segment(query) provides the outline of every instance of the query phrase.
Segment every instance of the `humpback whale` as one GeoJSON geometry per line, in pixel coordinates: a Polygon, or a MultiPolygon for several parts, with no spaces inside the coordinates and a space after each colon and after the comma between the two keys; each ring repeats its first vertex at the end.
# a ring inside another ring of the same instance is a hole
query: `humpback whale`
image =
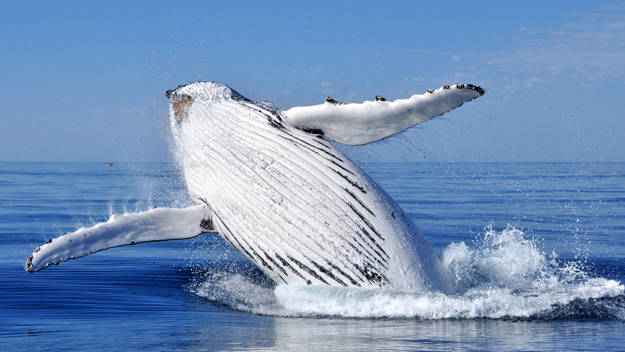
{"type": "Polygon", "coordinates": [[[142,212],[111,216],[108,221],[61,235],[36,248],[25,264],[25,271],[35,272],[56,264],[110,248],[147,242],[193,238],[203,233],[217,233],[249,259],[278,284],[297,284],[363,287],[385,287],[417,291],[448,290],[447,280],[436,255],[417,227],[394,201],[372,179],[340,152],[330,141],[351,145],[361,145],[381,140],[455,108],[484,94],[483,88],[469,84],[445,85],[438,89],[392,101],[381,98],[360,103],[342,103],[330,98],[318,105],[297,107],[282,111],[270,103],[252,101],[225,85],[213,82],[195,82],[164,92],[169,100],[170,124],[174,142],[174,156],[181,168],[188,191],[195,204],[187,208],[157,208],[142,212]]]}

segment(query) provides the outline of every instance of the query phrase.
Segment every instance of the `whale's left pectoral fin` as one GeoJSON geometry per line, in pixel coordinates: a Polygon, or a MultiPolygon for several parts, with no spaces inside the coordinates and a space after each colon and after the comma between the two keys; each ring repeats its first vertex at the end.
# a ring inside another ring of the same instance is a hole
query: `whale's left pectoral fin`
{"type": "Polygon", "coordinates": [[[105,222],[99,223],[90,227],[83,227],[71,233],[65,233],[54,239],[49,240],[44,244],[36,249],[28,259],[24,269],[32,273],[46,268],[50,265],[81,257],[110,248],[147,242],[187,239],[209,232],[215,232],[207,207],[200,205],[182,209],[172,208],[157,208],[143,212],[120,215],[114,214],[105,222]]]}
{"type": "Polygon", "coordinates": [[[406,99],[400,99],[393,101],[389,101],[378,95],[375,101],[368,101],[358,104],[353,103],[343,104],[329,97],[324,104],[311,106],[295,107],[282,112],[288,122],[303,130],[321,134],[326,138],[341,143],[349,145],[362,145],[380,140],[403,131],[416,124],[427,121],[435,117],[458,107],[464,103],[479,97],[484,94],[484,90],[478,86],[467,84],[457,84],[453,85],[445,85],[436,90],[430,89],[424,94],[418,94],[406,99]]]}

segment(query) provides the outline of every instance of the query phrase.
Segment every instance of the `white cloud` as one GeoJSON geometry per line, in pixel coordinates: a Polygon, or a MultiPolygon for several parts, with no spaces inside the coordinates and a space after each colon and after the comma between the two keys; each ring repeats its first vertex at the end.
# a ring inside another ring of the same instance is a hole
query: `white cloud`
{"type": "Polygon", "coordinates": [[[500,87],[531,86],[541,81],[567,79],[578,79],[589,86],[609,78],[625,78],[625,6],[605,7],[591,13],[571,15],[571,21],[558,27],[540,31],[527,27],[521,27],[517,36],[506,43],[508,47],[488,52],[466,54],[464,62],[476,63],[466,67],[461,67],[462,71],[475,73],[482,77],[487,76],[500,87]]]}

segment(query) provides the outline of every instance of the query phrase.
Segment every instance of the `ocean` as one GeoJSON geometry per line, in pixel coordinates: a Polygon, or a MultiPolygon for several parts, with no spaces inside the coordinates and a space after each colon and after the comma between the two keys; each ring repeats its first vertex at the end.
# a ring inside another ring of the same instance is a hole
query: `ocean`
{"type": "Polygon", "coordinates": [[[368,163],[361,165],[402,207],[420,228],[448,268],[455,285],[455,294],[402,292],[385,289],[372,290],[319,287],[276,287],[267,277],[217,235],[206,234],[189,240],[152,243],[111,249],[30,274],[22,269],[31,251],[53,236],[108,219],[111,214],[150,209],[156,206],[185,206],[191,204],[178,171],[169,163],[115,163],[110,168],[101,163],[0,163],[0,351],[103,351],[202,351],[225,350],[301,351],[525,350],[609,351],[625,349],[625,163],[368,163]]]}

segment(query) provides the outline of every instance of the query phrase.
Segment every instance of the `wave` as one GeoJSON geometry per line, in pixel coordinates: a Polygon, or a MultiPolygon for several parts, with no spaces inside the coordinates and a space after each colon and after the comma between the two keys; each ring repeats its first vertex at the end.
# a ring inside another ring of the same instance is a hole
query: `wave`
{"type": "Polygon", "coordinates": [[[554,252],[549,256],[542,252],[534,239],[530,239],[520,230],[509,227],[499,232],[489,228],[469,246],[463,242],[450,244],[442,253],[442,261],[454,289],[453,293],[429,292],[412,292],[387,289],[364,289],[321,286],[289,285],[274,286],[251,270],[212,268],[198,276],[190,287],[190,291],[217,304],[252,313],[277,316],[370,318],[461,319],[487,318],[500,319],[537,319],[541,320],[591,318],[625,320],[625,288],[620,282],[590,275],[581,262],[559,260],[554,252]]]}

